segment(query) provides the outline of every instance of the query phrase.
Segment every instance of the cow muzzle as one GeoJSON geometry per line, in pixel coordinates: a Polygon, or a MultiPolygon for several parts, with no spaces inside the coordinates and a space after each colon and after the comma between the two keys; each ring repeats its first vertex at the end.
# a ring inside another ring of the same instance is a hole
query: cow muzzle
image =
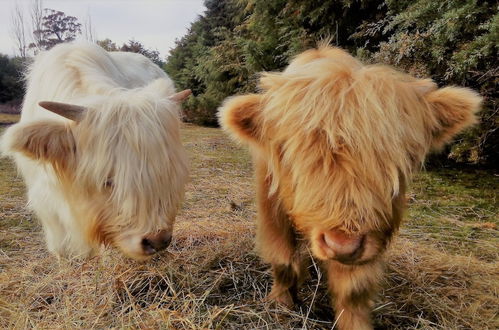
{"type": "Polygon", "coordinates": [[[336,260],[345,264],[355,264],[357,260],[361,258],[364,250],[365,239],[365,235],[349,234],[340,229],[332,229],[319,234],[318,240],[318,246],[321,251],[327,258],[336,260]]]}
{"type": "Polygon", "coordinates": [[[160,231],[153,233],[145,235],[142,239],[140,244],[144,254],[147,255],[152,255],[168,247],[171,242],[172,238],[172,234],[168,231],[164,230],[160,230],[160,231]]]}

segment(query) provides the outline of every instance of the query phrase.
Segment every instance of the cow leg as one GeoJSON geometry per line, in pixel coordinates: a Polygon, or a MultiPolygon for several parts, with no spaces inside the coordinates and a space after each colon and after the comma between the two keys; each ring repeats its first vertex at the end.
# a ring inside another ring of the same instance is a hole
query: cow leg
{"type": "Polygon", "coordinates": [[[70,207],[62,207],[58,209],[59,213],[59,216],[62,221],[67,233],[66,257],[86,258],[90,256],[94,253],[92,245],[88,241],[85,237],[85,225],[78,222],[69,208],[70,207]]]}
{"type": "Polygon", "coordinates": [[[257,195],[258,213],[256,245],[261,256],[264,261],[271,264],[273,276],[273,283],[271,292],[268,298],[288,307],[292,307],[297,300],[297,291],[304,272],[296,235],[289,218],[282,206],[280,202],[275,195],[269,195],[269,190],[270,180],[267,176],[267,171],[263,163],[257,164],[257,183],[258,191],[257,195]]]}
{"type": "Polygon", "coordinates": [[[60,217],[60,208],[64,207],[65,203],[59,198],[56,198],[62,194],[59,191],[54,189],[54,183],[57,179],[47,174],[46,169],[42,166],[36,164],[30,160],[20,157],[16,162],[27,183],[28,191],[27,196],[29,201],[28,204],[29,208],[34,211],[37,217],[41,222],[44,233],[46,245],[49,252],[58,257],[62,257],[66,256],[66,249],[68,241],[68,234],[65,226],[60,217]]]}
{"type": "Polygon", "coordinates": [[[74,225],[72,225],[68,230],[69,239],[68,250],[68,254],[72,257],[81,258],[85,258],[93,256],[96,252],[92,246],[88,242],[83,235],[83,229],[80,228],[74,225]]]}
{"type": "Polygon", "coordinates": [[[69,210],[63,203],[59,203],[58,209],[49,206],[53,205],[57,205],[57,202],[31,199],[31,206],[40,220],[42,224],[45,235],[46,243],[48,251],[58,257],[86,257],[92,253],[92,249],[82,236],[82,230],[75,226],[76,222],[72,217],[69,210]]]}
{"type": "Polygon", "coordinates": [[[335,261],[327,261],[329,291],[333,297],[338,328],[342,330],[364,330],[373,329],[370,316],[373,305],[373,300],[379,288],[379,282],[383,274],[381,261],[377,261],[364,265],[345,265],[335,261]]]}
{"type": "Polygon", "coordinates": [[[257,247],[263,260],[271,265],[272,269],[273,281],[272,290],[268,298],[288,307],[292,307],[297,300],[297,291],[304,272],[295,234],[286,215],[278,210],[278,206],[263,212],[261,210],[258,218],[257,233],[257,247]]]}
{"type": "Polygon", "coordinates": [[[51,212],[47,212],[47,210],[42,210],[40,209],[35,211],[42,224],[45,236],[46,243],[48,251],[58,257],[62,257],[65,256],[66,247],[67,239],[67,234],[65,229],[63,225],[61,224],[57,215],[51,212]]]}

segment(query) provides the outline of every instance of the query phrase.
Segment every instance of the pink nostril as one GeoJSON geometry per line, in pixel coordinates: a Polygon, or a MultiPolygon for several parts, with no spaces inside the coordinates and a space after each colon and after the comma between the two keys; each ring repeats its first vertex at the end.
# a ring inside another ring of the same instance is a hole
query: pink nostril
{"type": "Polygon", "coordinates": [[[362,243],[363,239],[363,235],[355,235],[349,234],[341,230],[337,229],[333,229],[322,233],[321,237],[322,243],[321,244],[326,253],[330,258],[339,259],[348,259],[355,258],[356,253],[360,250],[362,243]]]}

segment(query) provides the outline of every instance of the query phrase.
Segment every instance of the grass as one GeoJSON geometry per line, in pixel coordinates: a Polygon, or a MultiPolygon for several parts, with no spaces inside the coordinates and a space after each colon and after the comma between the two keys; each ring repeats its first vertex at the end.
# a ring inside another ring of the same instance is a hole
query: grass
{"type": "Polygon", "coordinates": [[[18,121],[21,115],[15,114],[0,113],[0,125],[5,125],[12,124],[18,121]]]}
{"type": "MultiPolygon", "coordinates": [[[[46,252],[40,227],[32,214],[26,211],[22,181],[16,175],[10,160],[0,159],[0,316],[0,328],[137,328],[220,329],[289,328],[330,329],[334,322],[325,287],[316,280],[324,277],[318,264],[300,294],[302,305],[290,310],[265,302],[271,283],[270,272],[253,251],[255,206],[251,164],[248,153],[228,140],[220,130],[186,125],[181,132],[191,160],[191,177],[183,210],[177,218],[173,242],[166,256],[141,264],[126,259],[112,249],[105,250],[101,256],[86,261],[66,260],[58,261],[46,252]]],[[[376,327],[380,329],[495,329],[499,327],[497,311],[499,289],[497,196],[499,181],[497,174],[480,171],[437,170],[422,173],[415,178],[409,197],[410,206],[405,224],[387,256],[387,278],[373,313],[376,327]]]]}

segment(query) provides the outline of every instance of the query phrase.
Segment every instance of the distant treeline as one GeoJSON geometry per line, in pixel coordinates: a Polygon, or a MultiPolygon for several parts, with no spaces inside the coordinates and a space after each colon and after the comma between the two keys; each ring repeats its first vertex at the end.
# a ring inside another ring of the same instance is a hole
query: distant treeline
{"type": "Polygon", "coordinates": [[[24,94],[24,85],[22,78],[24,69],[29,59],[18,57],[10,58],[6,55],[0,54],[0,112],[6,112],[15,113],[18,111],[19,105],[24,94]]]}
{"type": "Polygon", "coordinates": [[[481,123],[457,139],[446,154],[459,161],[478,163],[498,164],[499,146],[499,113],[497,101],[499,25],[497,1],[449,0],[444,1],[426,0],[332,0],[317,1],[295,0],[205,0],[207,11],[192,24],[187,34],[179,40],[168,59],[165,69],[174,80],[179,89],[191,88],[194,94],[185,105],[185,120],[206,125],[216,125],[216,110],[226,96],[255,91],[257,72],[281,70],[294,55],[308,48],[315,46],[318,40],[329,38],[332,44],[345,48],[366,62],[379,62],[393,65],[420,77],[431,77],[440,85],[452,84],[471,87],[486,97],[484,110],[480,113],[481,123]]]}
{"type": "Polygon", "coordinates": [[[42,0],[33,0],[30,5],[30,15],[26,16],[19,4],[15,5],[11,13],[12,19],[10,28],[16,50],[16,56],[11,58],[6,55],[0,54],[0,112],[8,112],[15,113],[19,112],[25,87],[24,74],[28,66],[33,60],[32,56],[37,54],[41,51],[48,50],[60,43],[71,42],[80,36],[91,42],[95,42],[108,51],[119,51],[140,53],[149,58],[161,67],[166,63],[160,58],[159,51],[146,48],[140,41],[130,40],[120,46],[109,39],[96,40],[89,16],[84,25],[84,29],[82,33],[82,25],[76,17],[68,15],[64,12],[48,8],[44,8],[42,0]]]}
{"type": "MultiPolygon", "coordinates": [[[[19,113],[25,90],[25,86],[24,75],[29,65],[33,61],[33,57],[28,56],[24,57],[19,56],[11,57],[0,53],[0,112],[9,113],[19,113]]],[[[146,48],[141,42],[134,40],[130,40],[120,46],[108,39],[95,41],[97,44],[109,51],[114,51],[133,52],[142,54],[150,59],[161,67],[166,63],[159,57],[159,51],[146,48]]],[[[41,48],[40,51],[49,49],[59,43],[73,41],[71,40],[64,40],[47,47],[41,48]]]]}

